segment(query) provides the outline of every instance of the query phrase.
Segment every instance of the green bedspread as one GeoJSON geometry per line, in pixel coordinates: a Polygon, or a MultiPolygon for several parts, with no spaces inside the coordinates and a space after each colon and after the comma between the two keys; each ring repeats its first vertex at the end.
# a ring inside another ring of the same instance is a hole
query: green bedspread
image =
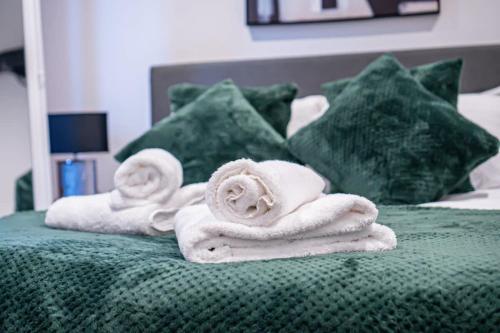
{"type": "Polygon", "coordinates": [[[397,250],[383,253],[334,254],[308,258],[227,264],[193,264],[185,261],[179,252],[174,236],[150,237],[105,235],[48,229],[43,224],[44,213],[19,213],[0,220],[0,332],[62,332],[83,331],[122,332],[176,331],[185,332],[259,332],[406,331],[498,331],[500,327],[500,211],[472,211],[407,207],[382,207],[379,221],[395,230],[399,241],[397,250]]]}

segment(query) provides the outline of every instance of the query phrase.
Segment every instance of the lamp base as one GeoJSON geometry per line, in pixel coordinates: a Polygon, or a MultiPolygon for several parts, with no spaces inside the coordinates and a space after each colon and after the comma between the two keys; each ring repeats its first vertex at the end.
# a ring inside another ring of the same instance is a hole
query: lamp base
{"type": "Polygon", "coordinates": [[[78,195],[88,195],[97,193],[96,178],[96,164],[95,160],[90,160],[67,159],[67,160],[58,162],[58,179],[59,197],[73,196],[78,195]]]}

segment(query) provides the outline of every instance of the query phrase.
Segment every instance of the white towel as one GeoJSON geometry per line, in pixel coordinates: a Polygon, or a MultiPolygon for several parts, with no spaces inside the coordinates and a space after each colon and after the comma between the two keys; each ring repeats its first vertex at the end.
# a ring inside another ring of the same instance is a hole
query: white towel
{"type": "Polygon", "coordinates": [[[183,172],[181,163],[172,155],[168,152],[162,149],[145,149],[130,157],[121,164],[115,173],[114,178],[115,189],[111,194],[111,204],[113,209],[120,209],[144,205],[148,205],[152,203],[164,204],[178,191],[182,184],[183,180],[183,172]]]}
{"type": "Polygon", "coordinates": [[[219,220],[213,216],[208,206],[204,204],[183,208],[175,215],[175,230],[181,252],[187,260],[200,263],[215,263],[311,256],[335,252],[370,251],[380,251],[394,249],[397,243],[395,234],[390,228],[374,223],[379,213],[372,202],[360,196],[344,194],[333,194],[324,196],[299,208],[293,212],[266,226],[251,226],[219,220]]]}
{"type": "Polygon", "coordinates": [[[162,232],[153,228],[153,223],[164,224],[164,221],[159,220],[162,216],[154,216],[154,213],[161,207],[156,204],[145,205],[119,210],[112,210],[110,203],[110,193],[104,193],[95,195],[66,197],[58,200],[51,205],[47,212],[45,221],[46,225],[54,228],[101,233],[132,234],[158,235],[162,232]]]}
{"type": "Polygon", "coordinates": [[[94,195],[70,197],[59,199],[49,207],[45,222],[50,227],[102,233],[117,233],[155,235],[168,232],[174,230],[174,216],[180,208],[204,202],[206,187],[206,183],[192,184],[181,188],[182,180],[182,168],[180,162],[168,152],[160,149],[146,149],[129,158],[120,166],[115,174],[115,184],[117,188],[109,193],[94,195]]]}
{"type": "Polygon", "coordinates": [[[202,203],[205,201],[205,195],[207,183],[197,183],[181,187],[175,194],[168,203],[167,205],[163,205],[156,209],[149,218],[151,222],[151,227],[157,231],[164,233],[174,230],[174,219],[175,215],[181,208],[202,203]]]}
{"type": "Polygon", "coordinates": [[[325,96],[319,95],[313,95],[302,98],[296,99],[292,102],[291,107],[291,115],[290,120],[287,126],[287,138],[293,136],[297,131],[306,126],[315,120],[320,118],[326,111],[329,107],[329,104],[325,96]]]}
{"type": "Polygon", "coordinates": [[[224,164],[211,177],[207,185],[206,202],[217,219],[255,226],[267,225],[281,217],[286,215],[305,203],[315,200],[320,196],[325,185],[323,179],[311,169],[297,164],[283,161],[272,160],[258,163],[247,159],[242,159],[224,164]]]}
{"type": "Polygon", "coordinates": [[[45,221],[46,225],[56,228],[100,233],[158,235],[172,231],[174,227],[174,216],[181,208],[204,201],[206,183],[187,185],[180,189],[167,206],[154,203],[116,210],[112,208],[110,193],[106,193],[94,195],[65,197],[58,200],[51,205],[47,212],[45,221]]]}

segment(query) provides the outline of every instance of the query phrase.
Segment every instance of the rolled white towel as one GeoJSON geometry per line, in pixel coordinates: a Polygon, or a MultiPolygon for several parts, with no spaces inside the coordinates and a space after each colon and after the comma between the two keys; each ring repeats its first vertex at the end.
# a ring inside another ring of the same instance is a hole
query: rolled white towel
{"type": "Polygon", "coordinates": [[[395,234],[390,228],[375,223],[379,211],[372,202],[360,196],[344,194],[333,194],[324,196],[299,208],[295,211],[266,226],[251,226],[219,220],[212,214],[208,206],[204,204],[187,207],[180,210],[175,217],[175,230],[181,252],[187,260],[200,263],[215,263],[311,256],[335,252],[372,251],[380,251],[394,249],[397,243],[395,234]]]}
{"type": "Polygon", "coordinates": [[[286,215],[305,203],[312,201],[320,196],[325,185],[323,179],[311,169],[297,164],[283,161],[272,160],[258,163],[248,159],[240,159],[226,164],[219,168],[211,177],[207,186],[206,201],[214,216],[218,219],[253,226],[261,226],[269,224],[279,218],[286,215]]]}
{"type": "Polygon", "coordinates": [[[149,205],[153,203],[164,204],[168,202],[181,187],[183,180],[183,176],[182,165],[175,157],[165,150],[159,149],[145,149],[130,157],[122,163],[115,173],[114,179],[115,189],[111,194],[111,207],[114,209],[122,209],[144,205],[149,205]]]}

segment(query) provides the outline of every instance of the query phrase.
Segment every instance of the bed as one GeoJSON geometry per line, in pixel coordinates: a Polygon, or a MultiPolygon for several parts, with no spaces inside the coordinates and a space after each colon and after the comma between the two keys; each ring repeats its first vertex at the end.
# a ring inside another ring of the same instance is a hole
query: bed
{"type": "Polygon", "coordinates": [[[155,237],[117,236],[47,229],[43,223],[44,214],[33,212],[20,213],[4,219],[0,223],[0,331],[5,332],[63,331],[144,332],[170,331],[175,332],[260,332],[277,331],[290,332],[325,331],[450,331],[496,331],[500,324],[500,259],[498,251],[500,247],[499,211],[456,210],[441,208],[383,207],[379,222],[392,228],[399,237],[399,245],[396,250],[382,254],[362,253],[329,255],[306,258],[232,264],[193,264],[185,261],[180,253],[174,236],[155,237]]]}
{"type": "MultiPolygon", "coordinates": [[[[126,331],[130,332],[159,331],[256,332],[279,331],[287,332],[376,331],[497,331],[500,326],[500,226],[499,188],[445,198],[442,202],[416,206],[380,206],[379,222],[392,228],[398,236],[398,249],[384,253],[364,253],[334,254],[305,258],[226,264],[193,264],[183,259],[173,235],[155,237],[108,235],[49,229],[44,224],[44,212],[22,212],[0,219],[0,332],[126,331]]],[[[151,74],[153,124],[169,114],[167,88],[178,82],[213,83],[230,76],[238,83],[252,85],[294,81],[300,85],[302,95],[317,93],[322,82],[354,74],[380,54],[364,54],[152,67],[151,74]]],[[[464,57],[465,65],[462,86],[463,92],[476,92],[500,85],[500,45],[398,52],[394,53],[405,65],[412,66],[445,58],[464,57]]]]}

